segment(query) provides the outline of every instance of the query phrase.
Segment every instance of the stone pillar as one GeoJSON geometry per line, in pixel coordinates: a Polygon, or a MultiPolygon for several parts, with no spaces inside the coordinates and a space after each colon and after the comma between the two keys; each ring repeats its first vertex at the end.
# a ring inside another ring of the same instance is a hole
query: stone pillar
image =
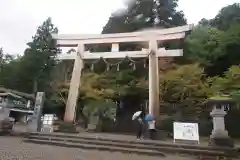
{"type": "Polygon", "coordinates": [[[149,114],[153,115],[155,119],[157,119],[159,115],[159,86],[158,67],[158,59],[156,55],[158,48],[158,44],[156,40],[151,40],[149,44],[150,53],[149,58],[149,114]]]}
{"type": "Polygon", "coordinates": [[[226,112],[224,109],[224,106],[222,106],[219,108],[218,108],[215,106],[210,114],[213,118],[213,128],[212,133],[210,137],[210,145],[215,146],[224,146],[233,147],[233,142],[229,136],[227,130],[225,128],[225,122],[224,118],[227,113],[226,112]]]}
{"type": "Polygon", "coordinates": [[[4,98],[0,106],[0,120],[8,119],[9,117],[10,112],[10,108],[8,106],[8,102],[7,98],[4,98]]]}
{"type": "Polygon", "coordinates": [[[77,101],[79,93],[80,82],[81,78],[81,74],[83,67],[83,61],[81,57],[84,51],[84,46],[83,44],[79,44],[78,46],[77,57],[75,58],[73,70],[71,79],[69,92],[68,94],[68,98],[65,111],[64,120],[66,122],[72,123],[74,121],[76,108],[77,104],[77,101]]]}
{"type": "Polygon", "coordinates": [[[33,116],[32,114],[29,124],[28,122],[28,131],[33,132],[40,132],[41,130],[41,119],[42,113],[44,102],[45,96],[44,92],[37,92],[35,103],[34,110],[33,116]]]}
{"type": "Polygon", "coordinates": [[[0,108],[0,121],[4,119],[5,115],[4,114],[4,109],[1,105],[0,108]]]}

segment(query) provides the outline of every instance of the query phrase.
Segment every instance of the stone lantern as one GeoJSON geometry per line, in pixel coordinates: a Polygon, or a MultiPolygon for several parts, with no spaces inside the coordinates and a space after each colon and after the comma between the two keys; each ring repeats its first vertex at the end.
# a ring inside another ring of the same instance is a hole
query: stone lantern
{"type": "Polygon", "coordinates": [[[213,97],[207,100],[205,103],[209,106],[213,107],[211,112],[210,113],[213,119],[213,129],[210,138],[209,145],[214,146],[215,146],[234,147],[234,143],[232,139],[229,137],[228,132],[225,128],[225,121],[224,117],[226,116],[227,112],[227,111],[234,103],[234,101],[230,98],[227,96],[216,96],[218,97],[213,97]]]}

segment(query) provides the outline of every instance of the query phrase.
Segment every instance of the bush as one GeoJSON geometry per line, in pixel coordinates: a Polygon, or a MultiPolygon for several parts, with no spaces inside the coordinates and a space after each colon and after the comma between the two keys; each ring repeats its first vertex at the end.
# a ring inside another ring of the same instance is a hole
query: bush
{"type": "Polygon", "coordinates": [[[7,119],[5,119],[1,121],[0,124],[0,131],[3,132],[8,132],[12,130],[13,126],[13,122],[7,119]]]}
{"type": "Polygon", "coordinates": [[[58,123],[59,126],[57,131],[56,132],[71,133],[77,133],[76,126],[74,124],[70,123],[62,122],[63,123],[59,122],[58,123]]]}

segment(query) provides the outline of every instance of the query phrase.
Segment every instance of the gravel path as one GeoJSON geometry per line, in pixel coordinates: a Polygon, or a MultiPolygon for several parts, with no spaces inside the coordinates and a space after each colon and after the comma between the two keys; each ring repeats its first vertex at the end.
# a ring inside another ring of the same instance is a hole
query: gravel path
{"type": "Polygon", "coordinates": [[[115,153],[99,151],[91,150],[86,150],[69,148],[53,146],[33,144],[29,143],[24,143],[20,138],[6,137],[0,137],[0,160],[135,160],[133,159],[140,160],[195,160],[191,157],[169,156],[165,158],[161,158],[157,157],[147,156],[132,154],[123,154],[119,152],[113,152],[115,153]]]}

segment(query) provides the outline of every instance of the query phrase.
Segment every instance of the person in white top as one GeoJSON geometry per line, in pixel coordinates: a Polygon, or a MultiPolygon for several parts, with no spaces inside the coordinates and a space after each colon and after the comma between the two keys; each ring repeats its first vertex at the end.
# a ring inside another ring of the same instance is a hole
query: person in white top
{"type": "Polygon", "coordinates": [[[150,136],[149,134],[150,138],[150,139],[154,139],[155,127],[155,122],[153,119],[152,121],[148,121],[149,132],[150,136]]]}

